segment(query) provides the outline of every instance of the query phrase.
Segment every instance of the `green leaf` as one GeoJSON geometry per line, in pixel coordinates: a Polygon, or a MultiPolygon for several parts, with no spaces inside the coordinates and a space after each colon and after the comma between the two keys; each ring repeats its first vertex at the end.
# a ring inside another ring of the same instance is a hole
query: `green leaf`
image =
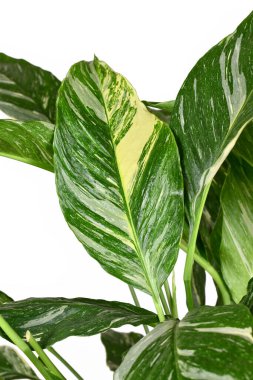
{"type": "Polygon", "coordinates": [[[19,336],[24,337],[27,330],[29,330],[40,345],[44,347],[52,345],[57,342],[70,336],[88,336],[97,334],[112,328],[116,328],[126,324],[130,324],[136,326],[142,324],[152,324],[158,322],[157,315],[144,309],[125,303],[111,301],[95,300],[84,298],[67,299],[63,298],[30,298],[30,299],[8,303],[0,305],[0,313],[18,334],[19,336]]]}
{"type": "Polygon", "coordinates": [[[249,310],[243,305],[232,305],[230,306],[212,307],[206,306],[196,309],[186,315],[182,321],[172,320],[161,323],[133,347],[129,351],[121,365],[115,373],[114,380],[141,380],[145,379],[154,380],[166,380],[171,379],[190,380],[211,379],[244,380],[253,378],[253,340],[252,333],[253,319],[249,310]]]}
{"type": "Polygon", "coordinates": [[[252,150],[253,142],[253,123],[251,123],[242,133],[235,146],[233,150],[233,153],[237,155],[239,157],[245,160],[249,165],[253,166],[253,148],[252,150]]]}
{"type": "Polygon", "coordinates": [[[169,127],[149,112],[138,98],[134,89],[124,77],[116,73],[106,64],[95,58],[93,62],[81,62],[74,65],[70,70],[60,89],[58,101],[58,121],[54,138],[56,183],[62,209],[68,224],[91,256],[98,260],[106,271],[126,282],[151,294],[158,305],[159,290],[173,268],[177,258],[179,242],[181,236],[183,213],[183,192],[181,171],[177,147],[169,127]]]}
{"type": "Polygon", "coordinates": [[[194,303],[195,307],[198,307],[202,305],[205,305],[205,296],[206,276],[205,271],[200,265],[195,262],[194,261],[193,269],[192,284],[192,288],[194,303]]]}
{"type": "Polygon", "coordinates": [[[24,360],[24,359],[20,357],[16,351],[10,347],[6,346],[0,346],[0,379],[5,380],[26,379],[39,380],[34,372],[28,365],[24,360]]]}
{"type": "Polygon", "coordinates": [[[240,302],[249,308],[252,314],[253,314],[253,278],[249,281],[247,289],[247,293],[242,299],[240,302]]]}
{"type": "Polygon", "coordinates": [[[235,32],[227,37],[214,47],[202,58],[198,62],[188,76],[178,94],[171,118],[171,127],[175,133],[181,152],[187,192],[187,206],[190,224],[194,224],[203,199],[213,178],[231,150],[234,146],[242,131],[253,120],[253,78],[251,68],[253,64],[253,12],[238,26],[235,32]]]}
{"type": "Polygon", "coordinates": [[[223,215],[221,244],[220,251],[220,259],[223,276],[235,302],[239,302],[246,293],[249,280],[253,277],[253,254],[252,250],[253,242],[252,228],[253,224],[253,168],[244,161],[233,160],[231,163],[231,170],[226,180],[222,191],[221,200],[223,215]]]}
{"type": "Polygon", "coordinates": [[[31,64],[23,59],[15,59],[0,52],[0,109],[8,115],[21,120],[38,120],[55,122],[56,103],[57,93],[61,82],[51,73],[31,64]]]}
{"type": "Polygon", "coordinates": [[[13,302],[13,299],[6,294],[4,292],[0,291],[0,305],[8,302],[13,302]]]}
{"type": "Polygon", "coordinates": [[[39,167],[54,172],[53,153],[54,125],[46,122],[38,121],[28,121],[26,122],[10,120],[0,120],[0,156],[3,156],[14,159],[39,167]]]}
{"type": "Polygon", "coordinates": [[[109,368],[113,371],[117,369],[122,362],[126,354],[132,346],[133,346],[144,336],[137,333],[132,332],[128,333],[123,333],[115,331],[111,329],[101,334],[101,340],[106,350],[106,361],[109,368]]]}
{"type": "Polygon", "coordinates": [[[143,101],[143,103],[147,106],[148,110],[158,117],[161,120],[167,123],[169,123],[172,111],[174,107],[175,101],[173,100],[171,101],[159,102],[143,101]]]}

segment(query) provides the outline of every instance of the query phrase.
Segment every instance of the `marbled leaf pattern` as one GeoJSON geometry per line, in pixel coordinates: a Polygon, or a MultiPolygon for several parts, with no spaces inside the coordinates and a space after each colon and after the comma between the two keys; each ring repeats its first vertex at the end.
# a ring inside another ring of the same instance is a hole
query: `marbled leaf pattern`
{"type": "Polygon", "coordinates": [[[209,185],[221,165],[235,144],[244,128],[253,120],[253,12],[238,26],[235,31],[210,50],[205,56],[201,58],[191,71],[180,90],[173,110],[170,124],[176,136],[182,156],[182,162],[186,185],[187,197],[187,208],[191,226],[196,217],[204,191],[209,185]]]}
{"type": "Polygon", "coordinates": [[[171,320],[161,323],[142,339],[129,351],[121,365],[115,373],[114,380],[190,380],[251,380],[253,376],[253,339],[252,334],[253,318],[249,310],[243,305],[233,305],[229,306],[215,307],[204,306],[188,313],[182,321],[171,320]]]}
{"type": "Polygon", "coordinates": [[[23,121],[7,120],[0,120],[0,156],[3,156],[21,161],[53,172],[54,171],[53,154],[54,125],[47,122],[37,121],[23,121]]]}
{"type": "Polygon", "coordinates": [[[82,61],[72,67],[61,87],[58,100],[58,116],[54,142],[56,182],[62,210],[70,227],[92,257],[98,260],[105,270],[124,281],[152,294],[155,298],[159,299],[159,290],[174,266],[177,256],[183,221],[183,193],[181,172],[177,147],[169,127],[148,111],[138,98],[134,89],[124,77],[116,73],[106,64],[95,58],[93,62],[82,61]]]}
{"type": "Polygon", "coordinates": [[[70,336],[87,336],[94,335],[112,328],[116,328],[126,324],[131,324],[135,326],[142,324],[154,324],[158,322],[156,314],[144,309],[125,303],[112,301],[96,300],[84,298],[67,299],[65,298],[31,298],[25,300],[7,303],[0,305],[0,313],[18,334],[23,338],[27,330],[31,332],[36,340],[44,347],[52,345],[57,342],[70,336]]]}

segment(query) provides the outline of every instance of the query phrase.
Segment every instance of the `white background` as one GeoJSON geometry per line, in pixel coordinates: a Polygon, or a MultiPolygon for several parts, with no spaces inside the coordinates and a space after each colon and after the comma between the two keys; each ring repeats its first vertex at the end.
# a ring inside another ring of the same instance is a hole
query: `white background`
{"type": "MultiPolygon", "coordinates": [[[[13,57],[23,58],[52,72],[62,80],[70,66],[78,60],[91,60],[94,54],[105,61],[113,68],[127,77],[137,90],[141,99],[160,101],[174,99],[189,70],[206,51],[234,29],[252,9],[252,0],[234,1],[147,0],[79,0],[66,1],[40,0],[1,0],[0,50],[13,57]]],[[[67,226],[59,208],[54,182],[54,175],[37,168],[0,157],[0,164],[0,245],[1,263],[0,288],[17,300],[30,297],[56,296],[73,297],[81,296],[131,302],[131,297],[125,284],[105,273],[95,261],[89,257],[67,226]]],[[[105,355],[98,336],[86,338],[69,338],[55,346],[80,372],[86,380],[103,380],[112,379],[112,375],[105,365],[105,355]]],[[[181,317],[186,311],[181,277],[183,265],[183,256],[177,266],[178,295],[181,317]]],[[[143,306],[152,307],[147,296],[141,296],[143,306]]],[[[214,302],[214,292],[211,287],[208,299],[209,304],[214,302]]],[[[122,331],[143,331],[126,325],[122,331]]],[[[72,379],[72,375],[66,374],[68,380],[72,379]]]]}

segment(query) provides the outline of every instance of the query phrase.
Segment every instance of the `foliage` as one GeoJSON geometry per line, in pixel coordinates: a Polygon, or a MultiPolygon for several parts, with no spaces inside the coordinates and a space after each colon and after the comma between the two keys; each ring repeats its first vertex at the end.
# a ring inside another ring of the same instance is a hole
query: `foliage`
{"type": "Polygon", "coordinates": [[[206,53],[191,70],[174,101],[161,102],[141,101],[130,82],[97,57],[91,62],[82,61],[72,66],[62,83],[52,74],[27,62],[0,54],[0,109],[14,119],[0,119],[0,155],[30,164],[54,173],[61,209],[70,228],[89,254],[109,273],[128,284],[135,306],[121,302],[78,298],[31,298],[17,301],[0,291],[0,335],[17,346],[32,362],[39,374],[35,373],[13,348],[0,346],[0,379],[37,379],[41,376],[47,380],[66,379],[46,353],[50,350],[79,380],[83,378],[50,346],[70,336],[88,336],[101,333],[101,338],[106,350],[108,367],[114,372],[114,380],[221,379],[245,380],[253,378],[253,251],[253,161],[252,152],[253,128],[253,12],[236,28],[236,30],[206,53]],[[173,272],[180,247],[186,254],[184,278],[188,312],[184,319],[178,320],[176,294],[173,272]],[[206,306],[206,272],[212,276],[217,290],[217,306],[206,306]],[[152,297],[156,313],[141,308],[135,292],[135,287],[152,297]],[[126,324],[144,325],[146,335],[110,330],[126,324]],[[167,281],[172,275],[172,289],[167,281]]]}

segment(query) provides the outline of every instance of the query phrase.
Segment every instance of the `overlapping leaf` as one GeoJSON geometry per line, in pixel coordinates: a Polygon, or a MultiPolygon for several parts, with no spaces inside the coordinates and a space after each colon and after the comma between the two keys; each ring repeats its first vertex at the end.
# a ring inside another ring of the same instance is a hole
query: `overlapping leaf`
{"type": "Polygon", "coordinates": [[[33,298],[25,300],[8,303],[0,305],[0,313],[12,327],[20,336],[24,337],[27,330],[31,331],[36,340],[44,347],[52,345],[56,342],[71,336],[85,336],[94,335],[112,328],[120,327],[125,324],[131,324],[135,326],[142,324],[151,324],[159,322],[157,316],[153,313],[144,309],[125,303],[117,302],[113,301],[95,300],[84,298],[67,299],[63,298],[33,298]]]}
{"type": "Polygon", "coordinates": [[[12,302],[13,300],[12,298],[5,293],[1,291],[0,292],[0,305],[7,302],[12,302]]]}
{"type": "Polygon", "coordinates": [[[252,314],[253,314],[253,278],[249,281],[247,289],[247,293],[242,299],[240,302],[249,308],[252,314]]]}
{"type": "Polygon", "coordinates": [[[187,191],[187,207],[191,225],[194,223],[203,196],[214,176],[232,148],[243,130],[251,121],[253,117],[253,77],[252,73],[253,59],[253,12],[238,26],[235,32],[230,35],[209,51],[204,57],[200,59],[187,78],[178,94],[173,111],[170,126],[174,130],[181,151],[187,191]]]}
{"type": "Polygon", "coordinates": [[[53,155],[53,147],[54,125],[46,122],[38,121],[28,121],[0,120],[0,156],[3,156],[21,161],[54,172],[53,155]]]}
{"type": "Polygon", "coordinates": [[[35,380],[39,380],[39,379],[34,372],[28,365],[24,360],[24,359],[20,357],[16,351],[10,347],[6,346],[0,346],[0,379],[3,380],[27,379],[35,380]]]}
{"type": "Polygon", "coordinates": [[[222,231],[220,253],[220,259],[223,276],[229,288],[235,302],[239,302],[246,293],[249,280],[253,277],[253,250],[252,252],[253,243],[253,168],[244,161],[233,160],[231,166],[231,170],[226,180],[222,191],[221,200],[223,214],[222,225],[222,231]]]}
{"type": "Polygon", "coordinates": [[[101,334],[101,340],[106,350],[106,361],[109,368],[113,371],[117,369],[122,362],[126,354],[132,346],[133,346],[144,336],[135,332],[126,333],[118,332],[111,329],[101,334]]]}
{"type": "Polygon", "coordinates": [[[49,72],[31,64],[23,59],[15,59],[0,52],[0,109],[10,116],[22,120],[38,120],[55,122],[56,104],[56,100],[60,82],[54,75],[49,72]]]}
{"type": "Polygon", "coordinates": [[[243,305],[230,305],[232,306],[213,307],[204,306],[189,313],[182,321],[172,320],[161,323],[130,350],[121,365],[115,373],[114,380],[141,380],[145,379],[154,380],[172,380],[227,379],[245,380],[253,378],[253,339],[252,335],[253,319],[249,310],[243,305]]]}
{"type": "Polygon", "coordinates": [[[63,213],[71,228],[87,250],[109,273],[133,285],[150,293],[158,300],[159,288],[173,268],[177,257],[178,247],[182,229],[183,209],[182,178],[177,147],[169,127],[149,112],[138,98],[134,89],[124,77],[116,73],[104,63],[96,59],[92,62],[80,62],[72,67],[61,87],[58,103],[58,121],[54,139],[57,188],[63,213]]]}

